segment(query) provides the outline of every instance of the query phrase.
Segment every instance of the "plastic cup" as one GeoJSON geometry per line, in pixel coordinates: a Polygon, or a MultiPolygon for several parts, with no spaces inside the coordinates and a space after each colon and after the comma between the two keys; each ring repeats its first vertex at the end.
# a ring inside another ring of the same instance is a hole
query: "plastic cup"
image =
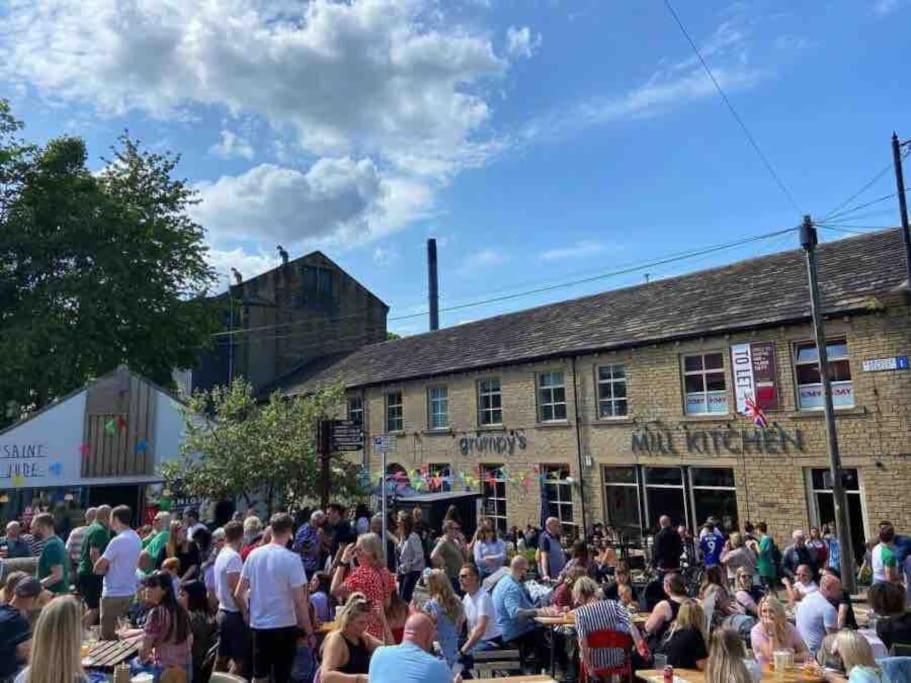
{"type": "Polygon", "coordinates": [[[784,673],[790,665],[793,656],[790,651],[783,650],[773,651],[773,661],[774,671],[777,673],[784,673]]]}
{"type": "Polygon", "coordinates": [[[657,654],[657,652],[654,656],[654,669],[659,672],[663,672],[664,669],[667,665],[667,656],[663,654],[657,654]]]}

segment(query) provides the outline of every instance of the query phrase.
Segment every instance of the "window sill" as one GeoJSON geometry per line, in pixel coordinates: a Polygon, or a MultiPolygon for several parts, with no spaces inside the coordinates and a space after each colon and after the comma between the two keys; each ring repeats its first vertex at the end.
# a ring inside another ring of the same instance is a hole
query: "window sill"
{"type": "Polygon", "coordinates": [[[739,417],[733,413],[713,413],[711,414],[702,414],[684,415],[680,418],[682,422],[726,422],[739,417]]]}
{"type": "Polygon", "coordinates": [[[495,425],[480,425],[473,431],[480,432],[504,432],[508,431],[505,425],[501,424],[495,425]]]}
{"type": "Polygon", "coordinates": [[[571,426],[571,423],[567,420],[557,420],[553,421],[538,421],[536,424],[537,427],[546,429],[553,428],[567,428],[571,426]]]}
{"type": "MultiPolygon", "coordinates": [[[[798,420],[806,419],[810,420],[817,419],[824,419],[825,415],[825,411],[821,409],[815,409],[811,410],[799,410],[783,414],[787,417],[798,420]]],[[[868,415],[868,410],[864,407],[853,406],[855,407],[834,408],[834,414],[838,417],[862,417],[868,415]]]]}
{"type": "Polygon", "coordinates": [[[619,426],[635,424],[636,420],[632,417],[624,416],[626,417],[606,418],[599,418],[592,420],[590,424],[593,426],[619,426]]]}
{"type": "Polygon", "coordinates": [[[426,429],[422,431],[422,434],[428,436],[450,436],[454,433],[451,427],[445,427],[447,428],[426,429]]]}

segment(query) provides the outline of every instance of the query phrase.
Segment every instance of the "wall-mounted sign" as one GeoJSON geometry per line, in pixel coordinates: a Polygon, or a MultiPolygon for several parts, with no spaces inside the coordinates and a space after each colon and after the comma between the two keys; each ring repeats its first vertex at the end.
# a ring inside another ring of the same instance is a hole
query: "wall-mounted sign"
{"type": "Polygon", "coordinates": [[[905,370],[911,369],[911,364],[908,356],[896,356],[891,358],[869,359],[863,361],[862,368],[864,372],[871,372],[905,370]]]}
{"type": "Polygon", "coordinates": [[[775,346],[773,342],[758,342],[754,343],[736,344],[731,346],[731,355],[736,403],[736,411],[741,414],[747,413],[746,400],[751,397],[762,410],[777,410],[779,406],[779,397],[776,384],[775,346]]]}
{"type": "Polygon", "coordinates": [[[464,436],[459,439],[459,450],[462,455],[468,455],[476,453],[486,453],[502,455],[512,455],[517,450],[525,450],[527,446],[527,439],[523,430],[515,430],[504,434],[479,434],[472,436],[464,436]]]}
{"type": "Polygon", "coordinates": [[[373,447],[375,451],[380,453],[394,451],[396,444],[396,437],[393,435],[380,435],[372,437],[373,447]]]}
{"type": "Polygon", "coordinates": [[[692,429],[685,425],[681,425],[676,428],[659,423],[639,426],[633,433],[631,439],[632,452],[656,455],[679,455],[684,452],[699,455],[786,454],[793,450],[802,452],[806,449],[801,429],[787,430],[776,424],[766,428],[738,429],[730,428],[708,429],[692,429]]]}
{"type": "Polygon", "coordinates": [[[332,452],[358,451],[363,449],[363,444],[364,436],[362,426],[351,421],[345,420],[332,420],[331,444],[332,452]]]}

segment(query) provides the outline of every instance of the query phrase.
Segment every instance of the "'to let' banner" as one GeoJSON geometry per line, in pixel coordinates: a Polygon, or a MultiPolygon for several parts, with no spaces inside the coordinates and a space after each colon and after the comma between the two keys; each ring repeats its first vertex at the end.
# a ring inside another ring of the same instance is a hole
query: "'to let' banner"
{"type": "Polygon", "coordinates": [[[779,406],[779,394],[776,381],[777,373],[774,341],[731,345],[732,368],[737,412],[743,414],[747,412],[746,399],[751,397],[762,410],[777,410],[779,406]]]}

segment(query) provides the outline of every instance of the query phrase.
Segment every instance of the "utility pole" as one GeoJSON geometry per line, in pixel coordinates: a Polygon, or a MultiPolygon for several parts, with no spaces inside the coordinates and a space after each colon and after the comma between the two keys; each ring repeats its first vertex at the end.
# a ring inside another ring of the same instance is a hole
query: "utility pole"
{"type": "Polygon", "coordinates": [[[905,188],[903,176],[903,170],[901,152],[901,147],[911,141],[900,143],[897,133],[893,132],[892,143],[893,160],[894,164],[898,198],[902,231],[902,237],[905,254],[908,284],[911,288],[911,228],[909,228],[909,222],[905,188]]]}
{"type": "Polygon", "coordinates": [[[429,238],[427,242],[428,278],[429,310],[429,327],[430,331],[435,331],[439,329],[439,309],[438,276],[437,247],[435,238],[429,238]]]}
{"type": "Polygon", "coordinates": [[[320,506],[322,510],[326,510],[329,503],[330,475],[330,458],[332,447],[332,420],[322,419],[317,422],[317,452],[320,469],[319,478],[320,506]]]}
{"type": "Polygon", "coordinates": [[[847,506],[843,479],[829,373],[827,347],[818,285],[816,256],[815,249],[818,242],[816,229],[809,215],[805,217],[800,229],[800,243],[805,252],[806,258],[812,315],[818,359],[818,365],[823,391],[827,446],[828,446],[836,522],[840,549],[840,565],[841,579],[845,590],[850,594],[855,592],[854,561],[847,511],[847,506]]]}

